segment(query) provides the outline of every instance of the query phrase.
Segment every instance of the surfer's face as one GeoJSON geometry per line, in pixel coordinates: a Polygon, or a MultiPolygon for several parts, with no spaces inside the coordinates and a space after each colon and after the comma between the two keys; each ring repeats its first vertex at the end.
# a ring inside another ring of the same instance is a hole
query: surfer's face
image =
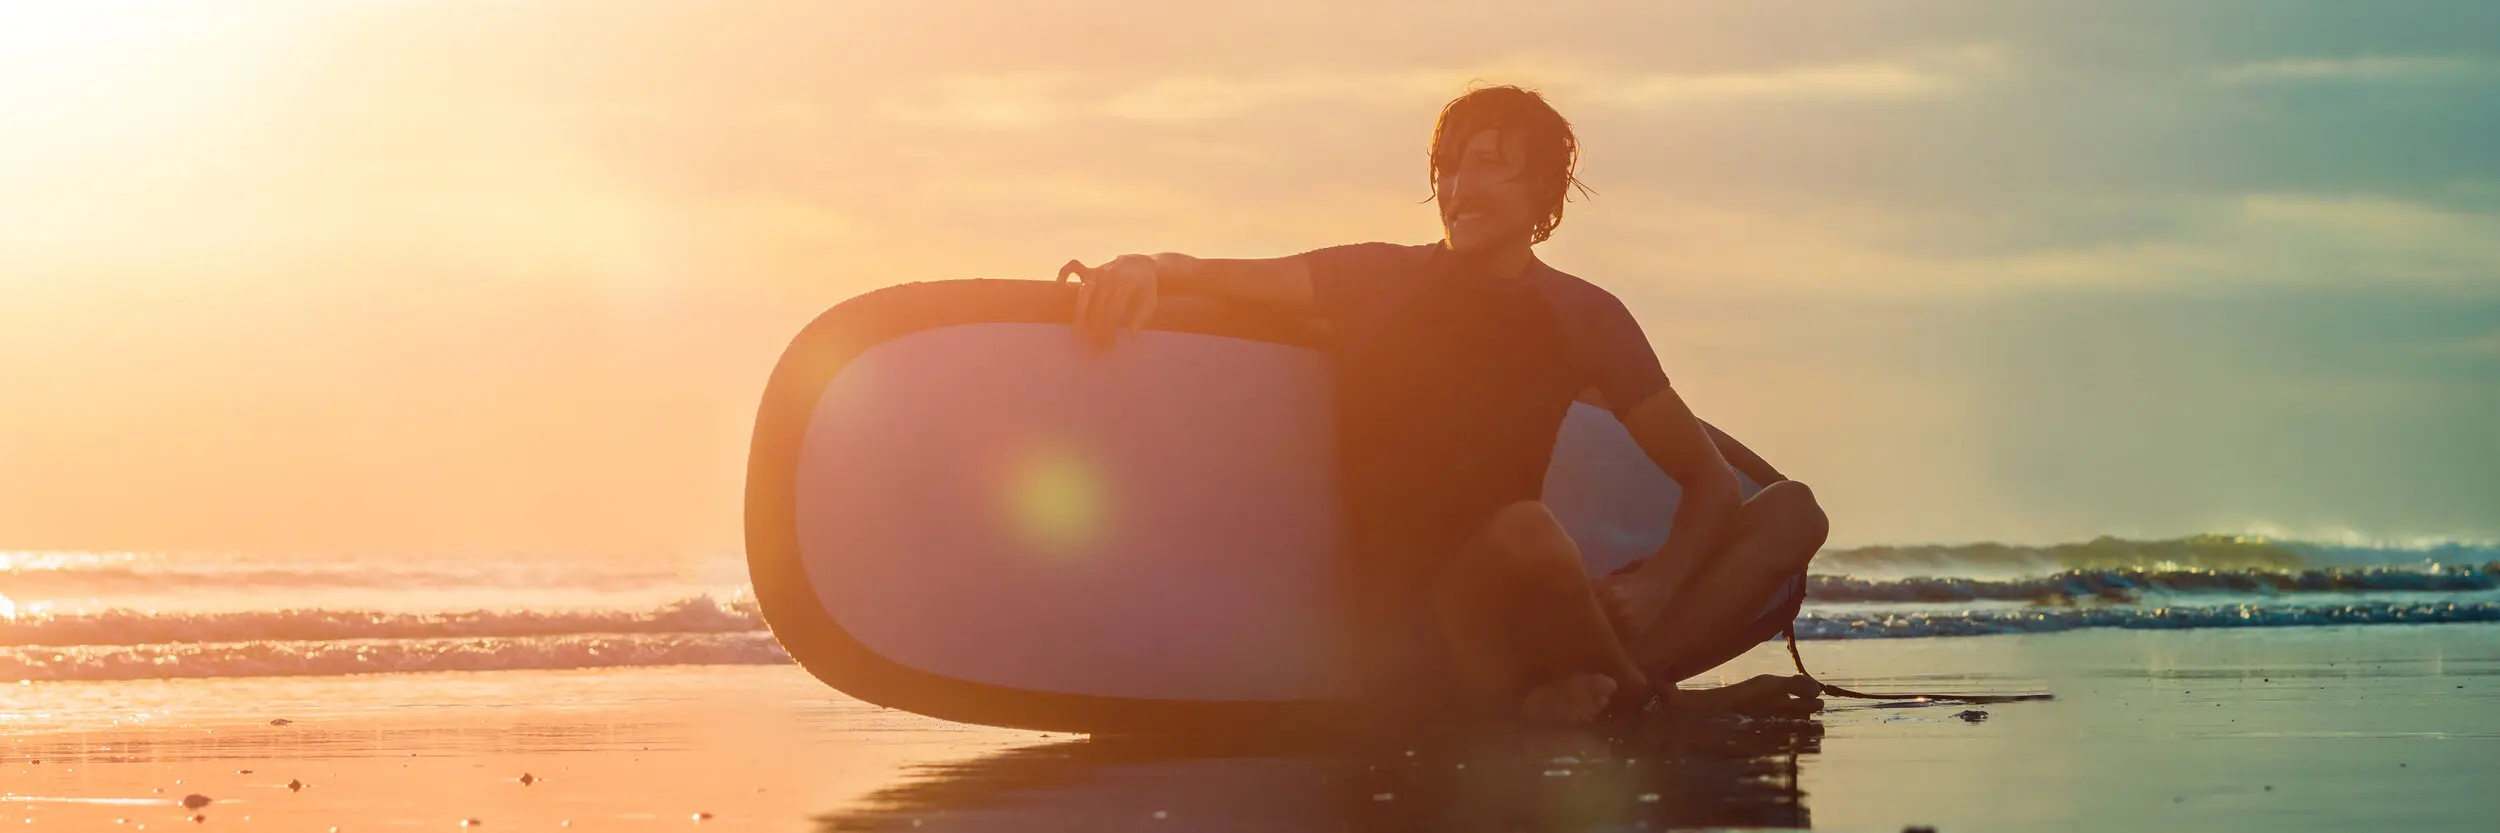
{"type": "Polygon", "coordinates": [[[1526,166],[1526,153],[1520,142],[1495,129],[1477,131],[1458,148],[1455,158],[1444,160],[1436,187],[1437,202],[1449,249],[1463,253],[1478,253],[1525,241],[1542,214],[1528,177],[1522,176],[1526,166]]]}

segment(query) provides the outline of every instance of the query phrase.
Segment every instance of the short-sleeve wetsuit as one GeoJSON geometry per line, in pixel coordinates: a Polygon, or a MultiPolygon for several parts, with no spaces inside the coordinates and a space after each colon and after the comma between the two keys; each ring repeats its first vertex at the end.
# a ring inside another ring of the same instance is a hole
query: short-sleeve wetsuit
{"type": "Polygon", "coordinates": [[[1595,389],[1619,416],[1670,385],[1642,331],[1615,295],[1536,261],[1520,279],[1494,279],[1473,271],[1439,244],[1362,243],[1303,253],[1313,282],[1317,312],[1336,329],[1339,444],[1355,585],[1371,635],[1388,639],[1371,647],[1395,652],[1389,659],[1374,653],[1365,667],[1385,672],[1393,686],[1438,684],[1416,677],[1443,664],[1425,596],[1440,571],[1497,510],[1515,502],[1539,499],[1557,434],[1570,405],[1584,390],[1595,389]]]}

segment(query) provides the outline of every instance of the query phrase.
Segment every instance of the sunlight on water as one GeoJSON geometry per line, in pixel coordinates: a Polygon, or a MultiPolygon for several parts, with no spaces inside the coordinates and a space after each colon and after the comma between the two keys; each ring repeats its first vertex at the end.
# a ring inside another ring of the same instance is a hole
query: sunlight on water
{"type": "Polygon", "coordinates": [[[17,611],[13,602],[4,595],[0,595],[0,620],[13,620],[17,618],[17,611]]]}
{"type": "Polygon", "coordinates": [[[1104,489],[1096,467],[1082,457],[1062,449],[1049,448],[1025,457],[1017,466],[1010,480],[1009,506],[1018,535],[1049,551],[1063,552],[1091,541],[1100,528],[1104,507],[1104,489]]]}
{"type": "Polygon", "coordinates": [[[134,563],[140,559],[136,554],[126,553],[49,552],[41,551],[12,551],[0,550],[0,573],[46,571],[65,571],[134,563]]]}

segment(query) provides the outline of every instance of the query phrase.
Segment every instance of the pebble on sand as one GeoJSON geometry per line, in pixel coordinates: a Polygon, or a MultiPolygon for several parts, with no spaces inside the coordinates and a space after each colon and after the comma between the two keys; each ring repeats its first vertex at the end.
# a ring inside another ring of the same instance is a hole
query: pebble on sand
{"type": "Polygon", "coordinates": [[[713,814],[708,812],[701,812],[699,811],[692,814],[692,820],[699,822],[713,818],[713,814]]]}
{"type": "Polygon", "coordinates": [[[206,818],[204,814],[195,814],[189,817],[189,820],[196,824],[205,822],[206,818]]]}
{"type": "Polygon", "coordinates": [[[1954,716],[1964,721],[1972,723],[1986,721],[1989,717],[1989,713],[1983,710],[1972,709],[1959,712],[1954,716]]]}
{"type": "Polygon", "coordinates": [[[532,774],[525,772],[517,780],[525,786],[530,785],[541,779],[535,778],[532,774]]]}
{"type": "Polygon", "coordinates": [[[294,721],[284,718],[279,718],[270,720],[268,725],[277,726],[282,726],[291,725],[294,721]]]}
{"type": "Polygon", "coordinates": [[[1912,825],[1904,827],[1902,833],[1936,833],[1935,827],[1924,825],[1912,825]]]}
{"type": "Polygon", "coordinates": [[[474,818],[467,818],[462,821],[460,826],[465,827],[476,827],[484,825],[481,819],[474,818]]]}
{"type": "Polygon", "coordinates": [[[306,786],[300,779],[291,779],[286,786],[292,792],[298,792],[306,786]]]}
{"type": "Polygon", "coordinates": [[[214,800],[209,797],[201,794],[194,793],[185,796],[181,801],[183,808],[196,810],[205,807],[214,800]]]}

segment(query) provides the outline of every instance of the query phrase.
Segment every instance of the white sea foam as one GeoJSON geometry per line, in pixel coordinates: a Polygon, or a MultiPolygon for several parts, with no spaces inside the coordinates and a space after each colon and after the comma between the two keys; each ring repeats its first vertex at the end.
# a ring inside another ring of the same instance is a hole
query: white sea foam
{"type": "Polygon", "coordinates": [[[585,634],[732,633],[762,630],[766,625],[752,600],[721,602],[705,594],[648,610],[530,611],[479,611],[420,613],[314,609],[192,613],[164,613],[117,609],[94,613],[26,615],[0,620],[0,646],[72,646],[169,644],[260,641],[362,640],[552,636],[585,634]]]}
{"type": "Polygon", "coordinates": [[[1890,638],[2056,632],[2090,628],[2159,629],[2308,627],[2315,626],[2500,622],[2500,602],[2382,602],[2280,608],[2254,605],[2221,605],[2190,607],[2117,607],[2074,609],[2037,609],[1867,613],[1803,613],[1795,625],[1800,639],[1890,638]]]}

